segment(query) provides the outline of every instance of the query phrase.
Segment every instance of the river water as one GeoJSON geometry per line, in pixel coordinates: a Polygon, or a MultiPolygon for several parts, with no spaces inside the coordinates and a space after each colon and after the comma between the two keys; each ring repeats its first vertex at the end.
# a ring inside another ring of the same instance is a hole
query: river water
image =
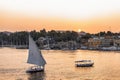
{"type": "Polygon", "coordinates": [[[45,72],[43,73],[27,74],[26,71],[31,65],[26,63],[28,55],[28,50],[26,49],[22,49],[4,48],[0,48],[0,80],[120,80],[120,52],[108,51],[98,51],[80,50],[71,51],[53,50],[42,50],[42,53],[47,62],[47,64],[45,67],[45,72]],[[79,68],[81,67],[75,67],[75,65],[74,61],[77,60],[81,60],[84,59],[89,59],[94,61],[94,66],[92,67],[86,67],[79,68]]]}

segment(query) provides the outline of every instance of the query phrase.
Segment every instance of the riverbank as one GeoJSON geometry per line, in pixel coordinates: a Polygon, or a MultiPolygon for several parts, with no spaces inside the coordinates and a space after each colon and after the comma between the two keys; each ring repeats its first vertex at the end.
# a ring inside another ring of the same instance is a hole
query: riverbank
{"type": "MultiPolygon", "coordinates": [[[[84,50],[97,51],[120,51],[120,47],[119,49],[108,49],[110,48],[106,49],[93,49],[89,48],[91,49],[85,48],[87,49],[83,48],[85,49],[78,48],[72,49],[74,48],[70,49],[69,48],[57,49],[59,48],[55,49],[45,48],[40,50],[61,50],[65,51],[72,50],[84,50]]],[[[2,46],[4,47],[0,47],[1,48],[8,47],[9,48],[22,49],[28,49],[28,46],[16,46],[18,47],[14,46],[2,46]]]]}

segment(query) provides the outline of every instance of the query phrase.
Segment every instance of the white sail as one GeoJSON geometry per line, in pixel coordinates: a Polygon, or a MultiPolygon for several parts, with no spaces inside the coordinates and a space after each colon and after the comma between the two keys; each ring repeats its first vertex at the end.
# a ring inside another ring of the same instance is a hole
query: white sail
{"type": "Polygon", "coordinates": [[[47,63],[46,62],[41,53],[41,50],[40,52],[36,44],[33,39],[32,39],[30,35],[29,36],[29,54],[27,63],[39,65],[37,66],[43,66],[47,63]]]}

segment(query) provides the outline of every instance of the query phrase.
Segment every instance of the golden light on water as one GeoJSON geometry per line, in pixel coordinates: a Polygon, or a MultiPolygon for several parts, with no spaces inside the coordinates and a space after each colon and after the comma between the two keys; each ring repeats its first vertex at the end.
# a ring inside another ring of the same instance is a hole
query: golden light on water
{"type": "Polygon", "coordinates": [[[38,73],[32,75],[25,72],[29,67],[34,66],[26,63],[28,55],[28,50],[26,49],[21,49],[23,50],[11,48],[0,48],[0,80],[120,80],[120,56],[119,52],[111,51],[109,52],[108,50],[107,52],[103,51],[98,51],[80,50],[75,51],[71,50],[52,50],[46,51],[48,50],[43,50],[42,53],[44,57],[47,62],[47,64],[45,67],[45,75],[41,75],[38,73]],[[85,68],[87,67],[81,68],[79,68],[75,67],[75,65],[74,61],[77,60],[83,60],[81,59],[92,60],[93,60],[95,64],[94,65],[93,67],[85,68]]]}

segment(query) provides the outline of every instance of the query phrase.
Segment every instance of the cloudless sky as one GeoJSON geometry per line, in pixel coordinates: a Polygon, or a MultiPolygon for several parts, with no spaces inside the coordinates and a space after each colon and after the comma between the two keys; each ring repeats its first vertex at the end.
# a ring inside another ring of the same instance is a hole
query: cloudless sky
{"type": "Polygon", "coordinates": [[[0,27],[1,31],[6,30],[12,31],[25,30],[35,30],[33,29],[39,30],[45,28],[48,30],[54,29],[57,30],[74,30],[76,31],[81,29],[87,32],[93,33],[95,32],[111,30],[115,32],[119,32],[120,30],[119,25],[120,27],[120,0],[0,0],[0,14],[1,12],[0,19],[0,27]]]}

